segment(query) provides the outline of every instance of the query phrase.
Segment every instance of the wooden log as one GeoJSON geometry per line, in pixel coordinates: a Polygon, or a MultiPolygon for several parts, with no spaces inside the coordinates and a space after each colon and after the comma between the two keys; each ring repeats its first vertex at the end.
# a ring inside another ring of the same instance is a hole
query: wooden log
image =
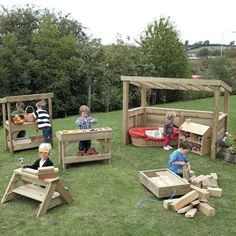
{"type": "Polygon", "coordinates": [[[199,194],[200,198],[206,199],[209,198],[210,194],[209,193],[206,189],[202,189],[196,186],[192,185],[190,185],[190,188],[193,190],[197,191],[199,194]]]}
{"type": "Polygon", "coordinates": [[[199,193],[196,191],[194,190],[186,194],[180,198],[176,201],[175,200],[172,204],[171,202],[171,208],[176,211],[182,208],[190,203],[196,199],[199,198],[199,193]]]}
{"type": "Polygon", "coordinates": [[[215,214],[215,209],[206,203],[201,203],[197,205],[197,209],[205,215],[209,217],[214,216],[215,214]]]}
{"type": "Polygon", "coordinates": [[[171,208],[170,204],[178,199],[179,198],[174,198],[176,199],[168,199],[163,201],[163,207],[166,209],[171,209],[171,208]]]}
{"type": "Polygon", "coordinates": [[[208,187],[207,190],[208,192],[209,190],[210,196],[217,197],[222,197],[222,189],[220,188],[216,188],[208,187]]]}
{"type": "Polygon", "coordinates": [[[177,213],[181,214],[185,213],[194,207],[192,205],[188,205],[178,210],[177,213]]]}
{"type": "Polygon", "coordinates": [[[185,217],[188,218],[192,218],[196,215],[197,211],[197,209],[195,208],[193,208],[191,209],[185,213],[185,217]]]}

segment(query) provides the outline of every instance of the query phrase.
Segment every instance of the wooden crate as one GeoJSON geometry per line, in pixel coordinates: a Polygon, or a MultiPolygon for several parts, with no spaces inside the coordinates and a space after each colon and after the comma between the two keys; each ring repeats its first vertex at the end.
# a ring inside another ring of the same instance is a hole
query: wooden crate
{"type": "Polygon", "coordinates": [[[183,195],[189,192],[190,190],[190,185],[188,181],[180,177],[165,167],[164,169],[157,169],[151,170],[139,171],[139,181],[147,188],[156,196],[159,198],[183,195]]]}

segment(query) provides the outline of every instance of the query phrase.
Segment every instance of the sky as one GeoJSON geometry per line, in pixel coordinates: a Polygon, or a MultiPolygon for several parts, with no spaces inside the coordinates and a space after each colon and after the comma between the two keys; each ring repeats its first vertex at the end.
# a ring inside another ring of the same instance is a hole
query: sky
{"type": "Polygon", "coordinates": [[[162,17],[169,17],[175,26],[175,29],[179,32],[179,36],[183,44],[187,39],[191,45],[196,42],[208,40],[212,43],[227,44],[232,41],[236,41],[236,0],[172,0],[16,0],[0,0],[0,4],[10,9],[13,5],[20,6],[24,6],[27,4],[34,5],[39,8],[47,8],[56,12],[60,11],[65,15],[70,13],[71,18],[81,23],[86,29],[87,34],[95,38],[100,38],[103,44],[115,43],[119,33],[124,41],[129,35],[131,42],[135,39],[139,39],[140,35],[144,32],[147,26],[155,20],[159,20],[162,17]]]}

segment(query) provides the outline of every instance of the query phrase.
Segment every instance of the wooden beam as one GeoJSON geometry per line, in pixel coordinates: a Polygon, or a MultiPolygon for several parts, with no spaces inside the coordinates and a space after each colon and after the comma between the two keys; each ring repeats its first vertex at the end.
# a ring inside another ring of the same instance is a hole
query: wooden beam
{"type": "Polygon", "coordinates": [[[146,108],[145,110],[146,106],[146,102],[147,103],[146,99],[147,95],[147,91],[146,87],[143,87],[142,85],[141,90],[141,107],[145,108],[144,109],[144,112],[142,118],[142,124],[145,128],[146,124],[146,108]]]}
{"type": "Polygon", "coordinates": [[[125,81],[123,83],[123,126],[122,131],[123,129],[122,142],[123,144],[127,144],[129,143],[128,134],[128,112],[129,96],[129,82],[125,81]]]}
{"type": "Polygon", "coordinates": [[[218,86],[216,86],[214,90],[214,100],[213,117],[212,133],[211,142],[211,157],[212,159],[216,159],[216,147],[215,143],[217,138],[218,125],[219,111],[219,105],[220,87],[218,86]]]}

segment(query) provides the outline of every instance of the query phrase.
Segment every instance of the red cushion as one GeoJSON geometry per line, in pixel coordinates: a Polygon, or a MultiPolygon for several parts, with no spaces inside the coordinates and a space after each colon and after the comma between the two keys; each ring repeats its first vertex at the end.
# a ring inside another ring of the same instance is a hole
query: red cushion
{"type": "MultiPolygon", "coordinates": [[[[146,140],[150,140],[157,141],[164,140],[164,137],[161,137],[159,138],[147,136],[145,131],[148,130],[157,130],[160,128],[156,127],[139,127],[137,128],[130,128],[129,131],[129,135],[135,138],[145,138],[146,140]]],[[[175,139],[177,138],[179,133],[179,129],[178,128],[174,128],[174,131],[172,137],[171,135],[171,139],[175,139]]]]}

